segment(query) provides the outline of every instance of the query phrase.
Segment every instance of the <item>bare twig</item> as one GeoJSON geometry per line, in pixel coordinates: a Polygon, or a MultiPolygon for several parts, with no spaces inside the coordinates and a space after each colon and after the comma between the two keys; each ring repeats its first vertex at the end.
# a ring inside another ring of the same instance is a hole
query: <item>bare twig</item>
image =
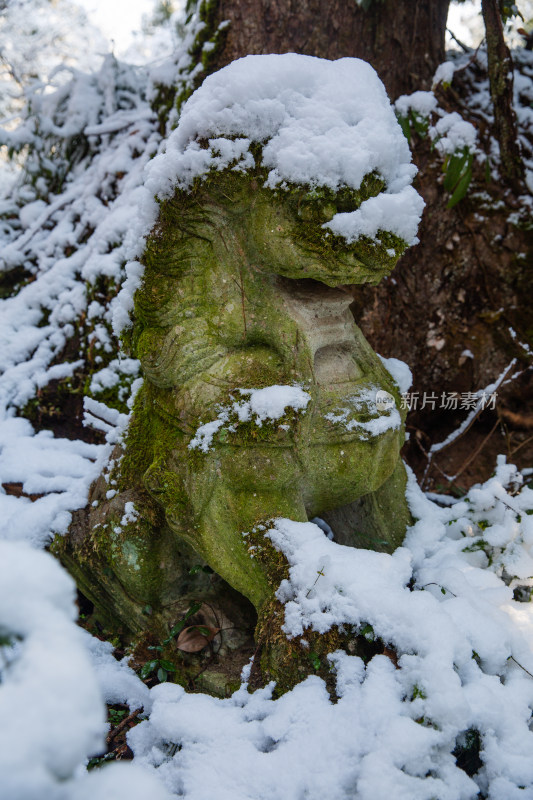
{"type": "Polygon", "coordinates": [[[501,417],[504,419],[514,427],[529,430],[533,430],[533,413],[527,413],[514,412],[509,409],[501,408],[500,413],[501,417]]]}
{"type": "Polygon", "coordinates": [[[523,442],[514,449],[511,454],[514,457],[515,454],[523,447],[532,441],[533,441],[533,436],[532,436],[530,437],[529,437],[523,442]]]}
{"type": "Polygon", "coordinates": [[[513,655],[511,655],[508,660],[512,660],[518,666],[531,677],[533,678],[533,674],[526,669],[523,665],[518,662],[513,655]]]}
{"type": "Polygon", "coordinates": [[[478,53],[481,47],[485,41],[485,38],[483,38],[478,45],[473,54],[467,63],[460,67],[454,70],[454,73],[457,73],[467,69],[473,63],[476,61],[478,53]]]}
{"type": "Polygon", "coordinates": [[[465,53],[467,53],[471,52],[472,48],[471,48],[466,45],[460,40],[457,37],[450,28],[446,27],[446,31],[450,36],[461,48],[465,53]]]}
{"type": "Polygon", "coordinates": [[[448,593],[452,595],[453,597],[457,597],[457,595],[450,590],[440,584],[439,584],[435,582],[429,582],[420,588],[424,589],[428,586],[432,585],[436,586],[441,589],[441,593],[444,589],[444,593],[448,593]]]}
{"type": "Polygon", "coordinates": [[[489,433],[483,440],[476,450],[468,457],[459,470],[451,479],[451,483],[455,482],[455,481],[464,471],[470,464],[479,454],[485,445],[489,440],[500,423],[500,420],[498,419],[489,433]]]}
{"type": "Polygon", "coordinates": [[[114,729],[110,731],[106,738],[106,744],[109,745],[123,730],[143,712],[143,707],[141,707],[132,712],[117,725],[114,729]]]}
{"type": "MultiPolygon", "coordinates": [[[[485,407],[480,401],[476,408],[473,409],[460,426],[443,441],[432,445],[427,454],[427,462],[425,471],[422,480],[422,485],[424,485],[428,476],[433,460],[434,455],[442,451],[458,441],[471,427],[485,407]]],[[[513,358],[505,370],[495,382],[484,389],[477,392],[478,397],[482,398],[485,392],[490,389],[493,393],[504,383],[505,379],[516,363],[516,358],[513,358]]]]}

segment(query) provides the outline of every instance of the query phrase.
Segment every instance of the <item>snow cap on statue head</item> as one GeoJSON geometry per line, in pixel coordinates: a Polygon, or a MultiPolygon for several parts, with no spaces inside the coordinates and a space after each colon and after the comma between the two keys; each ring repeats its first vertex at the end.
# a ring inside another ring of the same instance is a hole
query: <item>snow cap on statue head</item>
{"type": "Polygon", "coordinates": [[[381,81],[372,67],[361,59],[345,58],[334,61],[296,54],[252,55],[235,61],[207,78],[184,105],[178,126],[169,138],[165,152],[148,165],[146,187],[160,199],[171,196],[176,188],[187,189],[214,170],[230,169],[245,172],[260,167],[266,170],[265,186],[282,190],[290,185],[301,185],[311,188],[326,187],[334,191],[344,187],[358,191],[366,175],[375,174],[383,180],[385,187],[377,196],[363,201],[359,208],[337,214],[323,226],[349,243],[363,236],[375,238],[379,230],[393,233],[409,244],[414,243],[424,203],[411,184],[416,173],[408,146],[381,81]],[[260,149],[260,163],[256,163],[257,145],[260,149]]]}

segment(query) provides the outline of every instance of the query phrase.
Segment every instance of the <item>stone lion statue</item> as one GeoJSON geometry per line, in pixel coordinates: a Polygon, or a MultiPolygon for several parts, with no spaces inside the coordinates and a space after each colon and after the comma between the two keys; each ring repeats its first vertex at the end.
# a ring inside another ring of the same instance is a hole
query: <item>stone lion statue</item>
{"type": "Polygon", "coordinates": [[[90,510],[73,526],[68,556],[88,591],[136,632],[147,626],[142,608],[170,626],[176,601],[191,590],[186,568],[198,558],[253,604],[259,615],[272,600],[276,587],[267,557],[259,557],[261,535],[273,518],[326,519],[341,543],[391,551],[401,543],[409,516],[405,500],[405,470],[398,455],[404,439],[399,386],[362,334],[350,311],[350,285],[378,281],[387,276],[412,237],[397,220],[410,204],[411,219],[422,210],[410,182],[413,173],[407,148],[378,78],[368,65],[351,58],[335,62],[292,55],[248,57],[211,76],[187,103],[164,156],[155,158],[147,185],[158,200],[142,257],[144,276],[135,297],[133,326],[125,333],[129,348],[141,362],[144,379],[124,442],[114,455],[113,498],[103,477],[92,490],[90,510]],[[331,176],[331,147],[339,150],[333,183],[320,184],[321,146],[331,176]],[[377,138],[376,155],[364,159],[355,178],[352,161],[377,138]],[[299,142],[305,156],[299,174],[290,157],[299,142]],[[134,519],[121,524],[127,501],[135,507],[134,519]],[[372,102],[380,106],[377,122],[371,115],[372,102]],[[329,120],[321,105],[329,95],[329,120]]]}

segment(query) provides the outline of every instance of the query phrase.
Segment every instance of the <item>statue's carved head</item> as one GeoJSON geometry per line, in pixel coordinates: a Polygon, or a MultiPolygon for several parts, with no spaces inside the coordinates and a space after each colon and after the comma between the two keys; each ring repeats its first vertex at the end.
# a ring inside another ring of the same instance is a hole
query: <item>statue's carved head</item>
{"type": "Polygon", "coordinates": [[[209,77],[184,105],[177,129],[170,135],[165,152],[150,163],[147,187],[160,202],[178,196],[184,211],[190,204],[184,199],[188,194],[199,212],[211,189],[223,208],[231,206],[256,236],[259,253],[283,239],[286,256],[272,269],[290,277],[314,277],[328,284],[376,282],[392,268],[405,248],[414,242],[424,202],[411,185],[415,172],[408,146],[382,84],[371,65],[357,59],[347,58],[332,62],[304,55],[246,56],[209,77]],[[318,251],[321,265],[314,276],[309,262],[318,251]],[[294,268],[298,257],[307,263],[300,273],[294,268]],[[245,183],[228,179],[245,175],[251,180],[245,183]],[[249,194],[250,182],[257,194],[249,194]],[[333,275],[324,269],[329,262],[333,275]]]}

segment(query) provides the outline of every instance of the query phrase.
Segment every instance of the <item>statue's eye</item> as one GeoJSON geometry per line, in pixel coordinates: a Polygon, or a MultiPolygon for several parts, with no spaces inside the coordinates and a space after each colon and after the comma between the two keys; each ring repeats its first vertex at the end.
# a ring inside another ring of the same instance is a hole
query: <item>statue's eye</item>
{"type": "Polygon", "coordinates": [[[311,197],[302,199],[298,207],[298,216],[305,221],[312,221],[321,224],[330,221],[337,212],[337,208],[333,202],[311,197]]]}

